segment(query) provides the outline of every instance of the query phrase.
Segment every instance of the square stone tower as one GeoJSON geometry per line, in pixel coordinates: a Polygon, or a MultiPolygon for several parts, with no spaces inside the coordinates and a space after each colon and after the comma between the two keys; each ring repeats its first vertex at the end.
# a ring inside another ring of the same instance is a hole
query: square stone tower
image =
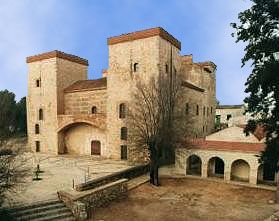
{"type": "MultiPolygon", "coordinates": [[[[107,141],[110,148],[109,157],[118,158],[124,154],[121,152],[126,152],[130,161],[137,161],[146,156],[143,150],[134,154],[127,145],[127,141],[125,139],[121,139],[121,130],[126,127],[126,116],[121,116],[121,112],[129,107],[129,103],[133,89],[133,84],[135,83],[135,79],[139,78],[146,82],[149,81],[152,76],[156,77],[161,73],[168,74],[165,72],[170,72],[170,67],[172,66],[174,72],[179,70],[180,66],[179,54],[181,46],[180,42],[162,28],[154,28],[140,31],[114,37],[108,38],[109,56],[109,68],[107,72],[107,94],[108,98],[107,109],[107,141]]],[[[129,128],[126,128],[128,135],[129,133],[129,128]]]]}
{"type": "Polygon", "coordinates": [[[52,51],[43,54],[27,57],[26,61],[28,64],[28,85],[27,108],[28,136],[28,142],[32,151],[53,153],[57,154],[60,152],[58,148],[58,136],[57,132],[58,122],[58,117],[60,114],[64,114],[64,89],[71,84],[79,80],[87,80],[87,73],[88,61],[79,57],[68,54],[58,51],[52,51]]]}

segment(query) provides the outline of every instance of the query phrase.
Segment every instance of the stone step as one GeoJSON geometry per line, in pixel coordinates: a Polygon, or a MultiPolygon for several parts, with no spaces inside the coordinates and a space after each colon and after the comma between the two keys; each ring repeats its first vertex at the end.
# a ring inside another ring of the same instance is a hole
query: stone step
{"type": "Polygon", "coordinates": [[[34,203],[26,205],[17,206],[9,209],[10,214],[11,213],[23,210],[25,210],[29,209],[42,207],[55,204],[58,204],[65,205],[60,202],[62,201],[57,200],[53,200],[51,201],[47,201],[34,203]]]}
{"type": "Polygon", "coordinates": [[[15,218],[15,220],[22,221],[74,221],[75,219],[72,213],[69,208],[68,208],[61,202],[57,200],[51,200],[53,201],[49,201],[39,202],[23,206],[20,207],[20,206],[9,209],[9,214],[10,212],[11,216],[15,218]]]}
{"type": "Polygon", "coordinates": [[[72,215],[72,214],[70,210],[66,207],[62,207],[62,208],[47,210],[40,212],[36,213],[36,212],[30,214],[19,216],[16,215],[17,218],[22,221],[34,220],[38,220],[40,218],[49,217],[53,215],[62,214],[66,216],[70,215],[71,217],[72,215]]]}
{"type": "MultiPolygon", "coordinates": [[[[43,217],[34,219],[32,220],[36,221],[75,221],[75,219],[73,215],[71,214],[73,213],[59,213],[61,214],[57,214],[43,217]]],[[[32,221],[31,219],[30,221],[32,221]]]]}
{"type": "Polygon", "coordinates": [[[55,209],[64,208],[65,208],[65,206],[64,204],[59,202],[59,203],[50,204],[41,206],[31,207],[23,209],[23,208],[14,211],[10,211],[10,214],[16,217],[17,216],[24,216],[29,214],[38,213],[55,209]]]}

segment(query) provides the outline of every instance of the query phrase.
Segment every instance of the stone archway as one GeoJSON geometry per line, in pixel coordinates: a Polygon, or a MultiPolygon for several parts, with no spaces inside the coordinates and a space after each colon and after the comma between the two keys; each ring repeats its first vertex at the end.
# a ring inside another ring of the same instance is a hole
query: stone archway
{"type": "Polygon", "coordinates": [[[244,182],[249,182],[250,171],[250,167],[248,163],[245,160],[239,159],[233,162],[231,166],[231,180],[239,181],[244,182]]]}
{"type": "Polygon", "coordinates": [[[208,175],[209,177],[213,177],[224,178],[224,169],[225,167],[224,162],[221,158],[217,157],[213,157],[209,159],[208,164],[208,175]]]}
{"type": "Polygon", "coordinates": [[[186,167],[186,175],[192,175],[201,176],[202,172],[202,161],[200,157],[194,154],[194,155],[189,156],[186,163],[187,164],[186,167]]]}

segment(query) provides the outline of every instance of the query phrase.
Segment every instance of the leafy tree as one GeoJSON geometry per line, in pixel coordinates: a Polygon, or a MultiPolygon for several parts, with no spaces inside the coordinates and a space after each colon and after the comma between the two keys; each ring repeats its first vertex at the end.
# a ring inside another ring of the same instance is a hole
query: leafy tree
{"type": "Polygon", "coordinates": [[[236,31],[237,42],[242,41],[247,43],[245,50],[245,55],[242,59],[242,65],[252,62],[252,72],[248,78],[245,91],[249,95],[245,98],[244,102],[248,104],[246,112],[249,112],[253,118],[248,123],[245,129],[246,134],[253,133],[259,123],[265,127],[266,135],[266,149],[261,155],[260,162],[271,165],[271,167],[279,169],[277,163],[279,159],[279,0],[252,0],[252,4],[251,8],[239,13],[238,17],[241,24],[232,23],[232,26],[236,31]]]}
{"type": "Polygon", "coordinates": [[[15,94],[6,90],[2,91],[0,91],[0,138],[0,145],[8,138],[14,133],[15,129],[15,123],[16,117],[15,119],[16,111],[16,107],[15,94]]]}
{"type": "Polygon", "coordinates": [[[23,97],[16,105],[16,126],[15,124],[16,128],[18,134],[19,133],[25,135],[27,134],[27,127],[26,110],[26,97],[23,97]]]}

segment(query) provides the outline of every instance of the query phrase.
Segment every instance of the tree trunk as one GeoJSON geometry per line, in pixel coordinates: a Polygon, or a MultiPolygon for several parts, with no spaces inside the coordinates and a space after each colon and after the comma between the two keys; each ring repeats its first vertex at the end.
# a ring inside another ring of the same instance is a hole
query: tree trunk
{"type": "Polygon", "coordinates": [[[275,177],[277,188],[275,194],[275,201],[278,205],[279,201],[279,170],[277,173],[276,171],[275,177]]]}

